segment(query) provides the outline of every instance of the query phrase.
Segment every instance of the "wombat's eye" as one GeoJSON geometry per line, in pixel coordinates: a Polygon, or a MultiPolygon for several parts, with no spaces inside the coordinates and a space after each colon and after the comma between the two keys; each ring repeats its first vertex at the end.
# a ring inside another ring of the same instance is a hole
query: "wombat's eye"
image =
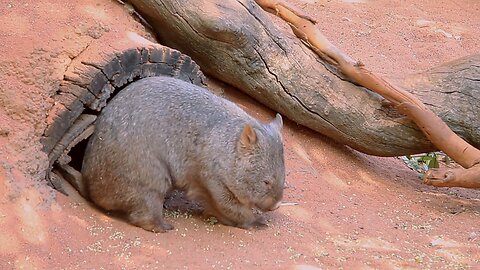
{"type": "Polygon", "coordinates": [[[269,179],[263,181],[265,185],[265,186],[270,187],[272,186],[273,182],[273,180],[269,179]]]}

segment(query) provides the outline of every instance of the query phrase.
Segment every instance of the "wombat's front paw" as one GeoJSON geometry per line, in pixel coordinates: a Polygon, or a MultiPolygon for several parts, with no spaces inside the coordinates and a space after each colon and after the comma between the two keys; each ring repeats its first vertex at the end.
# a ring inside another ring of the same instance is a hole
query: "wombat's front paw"
{"type": "Polygon", "coordinates": [[[241,228],[246,230],[251,229],[254,225],[254,219],[253,221],[249,220],[248,221],[244,220],[239,222],[240,221],[236,221],[232,220],[220,215],[217,215],[216,218],[218,221],[224,225],[241,228]]]}
{"type": "Polygon", "coordinates": [[[250,222],[246,222],[234,225],[235,226],[240,228],[250,230],[248,229],[256,228],[261,229],[259,228],[264,228],[268,226],[267,221],[263,216],[257,216],[254,220],[250,222]]]}
{"type": "Polygon", "coordinates": [[[168,231],[173,229],[174,228],[172,224],[161,222],[163,223],[157,224],[153,224],[152,226],[142,227],[143,228],[148,231],[151,231],[155,233],[164,233],[168,231]]]}
{"type": "Polygon", "coordinates": [[[268,225],[267,221],[265,217],[261,215],[259,215],[254,222],[254,225],[264,227],[264,226],[268,226],[268,225]]]}
{"type": "Polygon", "coordinates": [[[151,218],[144,218],[146,217],[139,218],[135,216],[130,216],[130,221],[132,224],[142,228],[148,231],[154,232],[157,233],[163,233],[173,229],[174,227],[170,224],[166,223],[162,220],[151,218]]]}

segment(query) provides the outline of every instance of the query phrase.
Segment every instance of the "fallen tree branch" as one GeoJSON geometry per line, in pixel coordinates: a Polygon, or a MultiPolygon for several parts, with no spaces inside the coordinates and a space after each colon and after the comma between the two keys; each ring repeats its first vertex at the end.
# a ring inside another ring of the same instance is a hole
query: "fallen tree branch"
{"type": "Polygon", "coordinates": [[[301,39],[321,58],[337,68],[347,79],[356,84],[363,86],[387,99],[400,112],[406,115],[415,122],[428,139],[437,147],[466,169],[429,171],[424,178],[424,183],[436,186],[454,186],[470,188],[480,188],[480,151],[455,134],[441,119],[430,110],[417,98],[399,87],[393,85],[370,71],[360,62],[356,61],[341,51],[328,41],[315,26],[313,20],[305,19],[309,17],[291,9],[284,1],[267,0],[254,0],[266,11],[272,13],[281,18],[289,24],[295,35],[301,39]]]}
{"type": "MultiPolygon", "coordinates": [[[[252,0],[129,0],[135,8],[145,18],[154,29],[160,42],[191,56],[204,72],[239,89],[266,106],[284,115],[298,124],[306,126],[340,143],[367,154],[381,156],[401,156],[429,152],[438,150],[423,134],[413,121],[396,110],[379,95],[365,89],[349,80],[333,65],[321,59],[290,31],[283,31],[274,24],[265,11],[252,0]]],[[[396,79],[395,84],[403,87],[421,100],[447,123],[450,128],[475,147],[480,148],[480,129],[472,128],[480,125],[480,118],[473,115],[480,110],[480,102],[472,102],[472,98],[480,96],[480,81],[469,80],[480,76],[480,53],[443,64],[430,70],[396,79]]],[[[298,10],[294,12],[301,17],[309,18],[298,10]]]]}

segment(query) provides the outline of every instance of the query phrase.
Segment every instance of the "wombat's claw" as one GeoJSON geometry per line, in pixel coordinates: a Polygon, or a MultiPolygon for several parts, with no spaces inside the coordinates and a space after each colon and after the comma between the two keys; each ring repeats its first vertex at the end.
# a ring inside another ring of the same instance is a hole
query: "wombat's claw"
{"type": "Polygon", "coordinates": [[[267,220],[262,216],[259,216],[252,222],[240,224],[238,224],[235,226],[243,229],[250,230],[254,228],[259,229],[264,228],[268,226],[267,220]]]}
{"type": "Polygon", "coordinates": [[[257,226],[259,226],[263,227],[268,226],[268,224],[266,218],[263,216],[258,216],[256,220],[255,220],[253,224],[257,226]]]}
{"type": "Polygon", "coordinates": [[[150,230],[148,231],[151,231],[155,233],[164,233],[168,231],[173,229],[174,227],[173,225],[166,223],[163,223],[156,225],[150,230]]]}
{"type": "Polygon", "coordinates": [[[174,229],[174,226],[168,223],[163,223],[162,226],[166,231],[174,229]]]}
{"type": "Polygon", "coordinates": [[[131,215],[130,218],[130,223],[134,225],[142,228],[147,231],[158,233],[168,232],[166,231],[171,230],[175,227],[170,224],[164,222],[163,219],[157,218],[147,218],[143,217],[139,218],[139,217],[135,215],[131,215]]]}
{"type": "Polygon", "coordinates": [[[241,224],[238,224],[234,226],[236,227],[247,230],[251,230],[253,228],[253,224],[251,223],[245,223],[241,224]]]}

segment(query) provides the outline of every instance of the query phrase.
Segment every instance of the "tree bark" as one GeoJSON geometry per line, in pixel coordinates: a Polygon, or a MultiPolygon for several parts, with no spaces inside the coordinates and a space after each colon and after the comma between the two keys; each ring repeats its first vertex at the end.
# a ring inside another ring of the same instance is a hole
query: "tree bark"
{"type": "MultiPolygon", "coordinates": [[[[281,31],[271,21],[267,14],[252,0],[217,0],[213,1],[197,0],[132,0],[130,1],[152,26],[164,44],[175,48],[191,56],[201,67],[203,71],[240,89],[269,107],[280,112],[296,122],[328,136],[341,143],[368,154],[383,156],[394,156],[427,152],[436,149],[412,122],[383,101],[380,96],[350,82],[334,65],[321,59],[290,32],[281,31]]],[[[449,63],[431,70],[395,81],[395,83],[408,89],[446,122],[451,129],[475,147],[480,147],[480,101],[480,54],[449,63]]]]}

